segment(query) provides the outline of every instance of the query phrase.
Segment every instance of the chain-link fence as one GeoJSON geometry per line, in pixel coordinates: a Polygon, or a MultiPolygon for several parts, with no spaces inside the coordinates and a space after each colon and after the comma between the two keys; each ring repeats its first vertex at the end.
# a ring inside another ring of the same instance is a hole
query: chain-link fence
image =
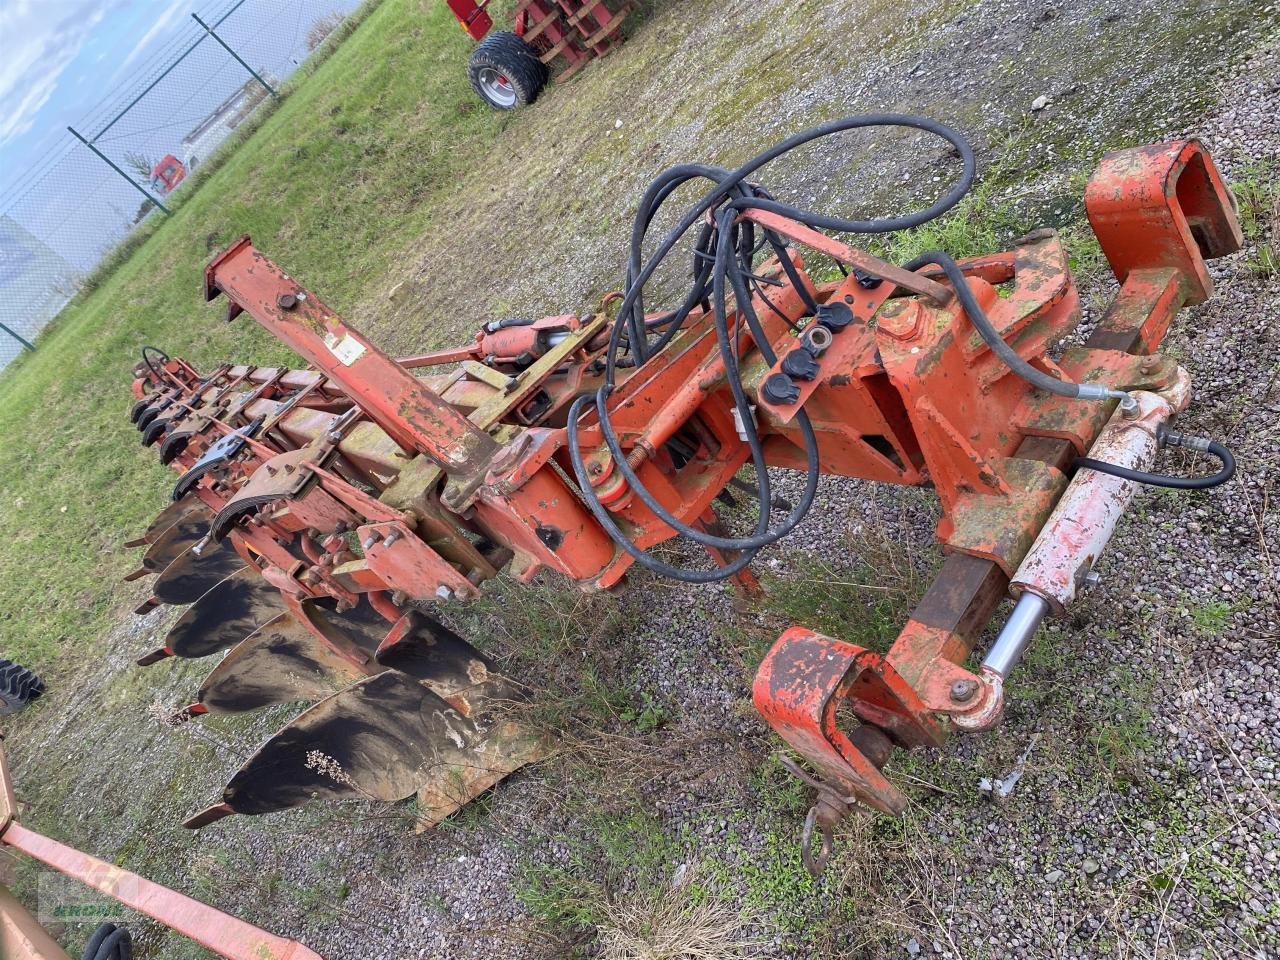
{"type": "Polygon", "coordinates": [[[361,0],[222,0],[197,11],[125,84],[107,94],[95,109],[67,130],[39,163],[17,179],[0,200],[0,370],[14,359],[82,286],[96,266],[145,218],[163,214],[168,198],[183,191],[186,179],[265,102],[274,96],[279,85],[340,26],[361,0]]]}

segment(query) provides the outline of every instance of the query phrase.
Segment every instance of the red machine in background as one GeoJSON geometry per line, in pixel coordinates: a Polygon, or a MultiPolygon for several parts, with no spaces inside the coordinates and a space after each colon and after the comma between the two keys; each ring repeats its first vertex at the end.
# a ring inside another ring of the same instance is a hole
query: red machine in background
{"type": "Polygon", "coordinates": [[[166,196],[174,190],[185,178],[188,172],[184,163],[172,154],[167,154],[154,165],[151,172],[151,187],[159,196],[166,196]]]}
{"type": "Polygon", "coordinates": [[[931,120],[888,114],[838,120],[791,138],[734,172],[691,163],[660,174],[640,203],[624,292],[592,313],[488,323],[469,346],[395,361],[242,237],[206,267],[206,297],[227,297],[229,319],[245,311],[309,364],[296,370],[225,364],[207,372],[150,350],[135,371],[133,420],[179,477],[171,503],[136,544],[149,548],[136,577],[156,574],[149,603],[192,604],[145,663],[229,651],[176,720],[297,701],[313,703],[238,772],[219,803],[188,821],[199,827],[231,814],[267,814],[320,797],[417,798],[432,822],[544,751],[546,732],[525,729],[511,708],[527,692],[425,610],[425,605],[469,598],[503,567],[525,580],[546,569],[587,591],[615,586],[635,565],[690,584],[749,577],[751,559],[802,523],[823,473],[933,488],[941,501],[945,566],[888,652],[871,651],[794,626],[762,662],[753,687],[755,706],[809,769],[788,761],[818,792],[806,830],[805,859],[820,870],[834,824],[856,804],[896,814],[908,801],[881,771],[895,748],[941,745],[951,729],[984,730],[1000,720],[1006,679],[1044,616],[1062,613],[1083,586],[1138,483],[1208,487],[1231,478],[1234,463],[1222,445],[1174,433],[1168,422],[1191,401],[1189,374],[1156,350],[1180,309],[1211,295],[1205,259],[1238,250],[1242,240],[1229,195],[1204,148],[1195,140],[1117,151],[1104,157],[1086,192],[1089,219],[1122,288],[1086,344],[1053,349],[1080,321],[1079,297],[1055,233],[1033,231],[1002,252],[955,262],[939,251],[898,267],[822,232],[871,233],[913,227],[947,211],[974,178],[973,152],[957,133],[931,120]],[[914,215],[858,222],[786,206],[749,180],[768,161],[822,136],[882,125],[942,136],[963,158],[964,174],[939,202],[914,215]],[[686,234],[694,234],[691,289],[680,303],[655,313],[644,306],[646,284],[686,234]],[[753,473],[759,511],[748,534],[729,534],[712,504],[745,467],[753,473]],[[644,259],[645,232],[674,189],[699,178],[712,186],[644,259]],[[1216,475],[1189,480],[1150,472],[1160,446],[1185,444],[1223,461],[1216,475]],[[965,665],[980,633],[1010,591],[1020,600],[981,667],[965,665]],[[650,550],[678,535],[710,554],[711,568],[684,568],[650,550]],[[776,519],[770,471],[800,470],[804,488],[786,517],[776,519]],[[819,283],[805,270],[804,249],[839,264],[843,278],[819,283]]]}
{"type": "Polygon", "coordinates": [[[557,81],[567,80],[592,61],[612,51],[623,39],[620,29],[632,6],[619,0],[521,0],[515,7],[511,31],[491,32],[495,23],[487,10],[490,0],[445,0],[451,11],[471,37],[479,42],[470,60],[467,76],[479,96],[496,109],[505,110],[526,106],[536,99],[553,73],[557,81]]]}

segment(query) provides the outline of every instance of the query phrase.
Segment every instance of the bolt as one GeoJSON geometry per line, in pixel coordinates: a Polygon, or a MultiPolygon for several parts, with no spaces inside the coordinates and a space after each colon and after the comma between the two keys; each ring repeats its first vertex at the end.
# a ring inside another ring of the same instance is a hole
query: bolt
{"type": "Polygon", "coordinates": [[[445,585],[440,585],[435,592],[436,597],[443,602],[448,602],[454,599],[454,593],[452,589],[445,585]]]}
{"type": "Polygon", "coordinates": [[[285,310],[291,310],[296,307],[298,300],[297,295],[290,293],[283,293],[278,296],[277,301],[278,307],[285,310]]]}
{"type": "Polygon", "coordinates": [[[385,538],[383,541],[384,546],[389,547],[393,545],[401,536],[400,532],[396,530],[392,530],[385,538]]]}
{"type": "Polygon", "coordinates": [[[1089,570],[1084,575],[1082,579],[1083,584],[1087,587],[1094,587],[1100,584],[1103,578],[1096,570],[1089,570]]]}
{"type": "Polygon", "coordinates": [[[361,542],[363,550],[367,552],[380,541],[378,535],[371,535],[361,542]]]}
{"type": "Polygon", "coordinates": [[[396,590],[391,593],[390,598],[392,604],[398,607],[403,606],[407,600],[407,595],[404,591],[396,590]]]}
{"type": "Polygon", "coordinates": [[[1140,363],[1140,370],[1145,373],[1149,373],[1155,369],[1159,364],[1159,358],[1155,355],[1144,357],[1140,363]]]}
{"type": "Polygon", "coordinates": [[[950,696],[953,701],[961,703],[969,701],[977,691],[978,684],[974,680],[962,679],[954,682],[950,688],[950,696]]]}

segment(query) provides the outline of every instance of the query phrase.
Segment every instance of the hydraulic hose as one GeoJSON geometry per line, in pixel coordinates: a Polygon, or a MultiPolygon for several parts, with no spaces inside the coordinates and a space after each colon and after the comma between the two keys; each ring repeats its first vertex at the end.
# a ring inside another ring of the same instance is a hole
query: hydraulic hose
{"type": "Polygon", "coordinates": [[[133,955],[131,935],[127,929],[110,923],[105,923],[98,927],[87,944],[82,955],[82,960],[132,960],[133,955]]]}
{"type": "Polygon", "coordinates": [[[1035,387],[1062,397],[1094,400],[1117,399],[1123,402],[1133,402],[1127,393],[1096,384],[1068,382],[1058,379],[1036,368],[1021,358],[994,327],[981,308],[958,265],[949,255],[942,251],[932,251],[922,254],[903,266],[906,270],[915,271],[926,265],[937,265],[943,270],[967,316],[987,345],[1012,372],[1035,387]]]}
{"type": "Polygon", "coordinates": [[[168,362],[169,356],[163,351],[149,345],[144,345],[142,349],[142,357],[144,361],[158,380],[163,381],[164,377],[161,371],[157,369],[151,357],[152,353],[157,354],[161,359],[161,364],[168,362]]]}
{"type": "Polygon", "coordinates": [[[1236,470],[1236,459],[1222,443],[1169,431],[1162,436],[1164,443],[1171,446],[1181,446],[1210,454],[1221,463],[1220,471],[1208,476],[1187,478],[1145,472],[1087,457],[1075,458],[1074,465],[1078,468],[1089,469],[1127,480],[1170,489],[1193,490],[1208,489],[1226,483],[1234,477],[1236,470]]]}
{"type": "MultiPolygon", "coordinates": [[[[816,434],[803,408],[797,411],[795,422],[805,454],[805,488],[796,505],[776,527],[768,526],[773,501],[763,447],[739,369],[742,337],[748,334],[767,364],[776,360],[750,298],[762,281],[753,270],[755,256],[768,248],[779,257],[783,270],[811,316],[818,308],[786,253],[784,238],[740,216],[752,208],[778,214],[816,229],[862,234],[885,233],[919,226],[950,210],[969,190],[977,170],[973,149],[957,131],[932,119],[893,113],[876,113],[840,118],[791,136],[732,171],[714,165],[684,164],[663,171],[644,193],[632,229],[622,303],[611,330],[604,360],[604,378],[593,399],[601,436],[622,479],[636,495],[671,530],[709,549],[743,551],[730,565],[713,571],[683,570],[656,558],[632,544],[600,500],[588,475],[579,442],[579,420],[588,410],[591,397],[580,397],[570,408],[567,436],[570,459],[584,500],[614,541],[640,564],[665,576],[697,584],[721,580],[744,568],[758,550],[788,534],[802,521],[814,502],[820,467],[816,434]],[[639,366],[670,343],[699,304],[712,309],[719,350],[743,438],[750,451],[758,493],[758,516],[753,534],[743,537],[715,536],[674,516],[641,482],[609,420],[608,400],[615,386],[617,368],[639,366]],[[948,143],[962,162],[962,173],[939,199],[924,209],[894,217],[852,219],[812,213],[778,201],[747,178],[766,164],[803,145],[842,132],[871,127],[906,127],[935,135],[948,143]],[[691,287],[678,308],[652,320],[645,318],[644,287],[681,238],[701,222],[693,252],[691,287]],[[701,178],[713,184],[706,194],[687,209],[646,260],[643,255],[644,240],[658,212],[680,186],[701,178]],[[733,291],[736,314],[730,325],[727,291],[733,291]]],[[[1117,399],[1132,404],[1129,395],[1094,384],[1063,383],[1025,363],[988,322],[955,261],[943,253],[931,253],[907,266],[909,270],[930,262],[943,268],[967,314],[1000,360],[1033,385],[1059,395],[1089,399],[1117,399]]]]}

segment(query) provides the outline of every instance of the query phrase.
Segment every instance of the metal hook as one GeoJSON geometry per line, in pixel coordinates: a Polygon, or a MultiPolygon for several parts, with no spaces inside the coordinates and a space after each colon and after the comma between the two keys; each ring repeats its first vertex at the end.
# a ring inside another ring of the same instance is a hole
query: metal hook
{"type": "Polygon", "coordinates": [[[831,854],[833,845],[833,828],[827,824],[819,825],[821,844],[815,856],[813,841],[813,832],[819,816],[819,805],[813,805],[808,812],[801,837],[803,863],[810,874],[815,878],[820,877],[824,872],[831,854]]]}
{"type": "Polygon", "coordinates": [[[848,814],[856,801],[855,797],[842,795],[828,783],[802,769],[796,761],[786,754],[778,753],[779,764],[816,792],[817,800],[807,814],[801,837],[802,859],[807,870],[816,878],[821,876],[832,854],[835,825],[848,814]],[[815,854],[813,838],[815,825],[819,830],[821,842],[815,854]]]}

